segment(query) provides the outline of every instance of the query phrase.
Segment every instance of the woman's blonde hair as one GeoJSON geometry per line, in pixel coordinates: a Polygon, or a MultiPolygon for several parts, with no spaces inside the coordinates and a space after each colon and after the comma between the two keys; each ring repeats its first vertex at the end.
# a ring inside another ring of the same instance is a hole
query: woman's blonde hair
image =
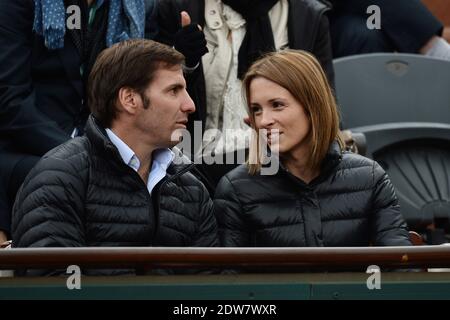
{"type": "MultiPolygon", "coordinates": [[[[308,169],[313,170],[319,169],[321,164],[334,140],[338,141],[342,149],[344,145],[340,135],[339,124],[339,114],[337,108],[336,101],[324,72],[316,58],[308,52],[299,50],[286,50],[279,52],[267,54],[250,67],[243,80],[243,86],[252,128],[256,130],[255,117],[250,108],[250,85],[253,79],[262,77],[276,83],[290,92],[295,99],[303,106],[306,114],[310,120],[311,129],[308,137],[309,141],[308,148],[309,157],[306,163],[308,169]]],[[[248,165],[250,174],[255,174],[260,171],[262,163],[262,146],[259,134],[254,132],[250,145],[248,165]]]]}

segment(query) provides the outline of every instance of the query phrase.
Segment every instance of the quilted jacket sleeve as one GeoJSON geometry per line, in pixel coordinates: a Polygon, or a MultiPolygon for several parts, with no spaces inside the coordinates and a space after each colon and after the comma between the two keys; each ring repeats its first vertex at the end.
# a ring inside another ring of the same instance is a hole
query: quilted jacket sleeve
{"type": "Polygon", "coordinates": [[[386,173],[375,161],[374,164],[373,170],[374,184],[371,223],[371,242],[378,246],[411,246],[406,223],[400,212],[400,209],[393,185],[386,173]]]}
{"type": "Polygon", "coordinates": [[[202,195],[202,200],[200,206],[200,224],[199,229],[198,236],[193,245],[195,247],[214,247],[219,246],[218,235],[218,231],[216,218],[214,214],[214,208],[213,203],[206,188],[202,185],[203,190],[202,195]]]}

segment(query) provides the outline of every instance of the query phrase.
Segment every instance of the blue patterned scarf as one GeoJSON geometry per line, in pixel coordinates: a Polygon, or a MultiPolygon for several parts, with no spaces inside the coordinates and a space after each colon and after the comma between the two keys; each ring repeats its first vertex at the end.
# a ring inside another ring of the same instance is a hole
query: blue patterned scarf
{"type": "MultiPolygon", "coordinates": [[[[145,27],[145,9],[146,7],[145,0],[111,0],[109,5],[108,22],[106,37],[106,44],[108,48],[115,43],[131,38],[143,38],[145,27]]],[[[44,37],[46,47],[50,49],[61,49],[64,45],[64,39],[66,23],[66,10],[64,4],[64,0],[34,0],[35,4],[35,12],[33,30],[38,34],[44,37]]],[[[151,0],[153,6],[156,0],[151,0]]]]}

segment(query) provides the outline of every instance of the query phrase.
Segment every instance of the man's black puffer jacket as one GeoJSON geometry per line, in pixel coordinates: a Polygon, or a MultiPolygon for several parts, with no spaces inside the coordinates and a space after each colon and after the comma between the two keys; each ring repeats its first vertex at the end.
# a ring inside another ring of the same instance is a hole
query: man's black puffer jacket
{"type": "Polygon", "coordinates": [[[320,175],[308,185],[281,168],[275,176],[249,175],[246,165],[241,165],[223,177],[216,190],[215,199],[215,208],[219,226],[219,236],[224,246],[251,247],[321,247],[366,246],[370,244],[382,246],[411,246],[406,224],[400,213],[397,199],[392,184],[383,169],[375,162],[359,155],[341,152],[338,144],[334,142],[327,155],[320,175]]]}
{"type": "Polygon", "coordinates": [[[213,204],[204,185],[188,171],[194,166],[190,164],[170,165],[166,176],[154,189],[151,198],[146,186],[138,174],[124,163],[116,147],[111,143],[103,129],[99,127],[92,116],[88,120],[85,136],[73,139],[46,154],[27,177],[16,199],[13,215],[13,247],[80,247],[103,246],[178,246],[207,247],[218,245],[217,226],[213,212],[213,204]]]}

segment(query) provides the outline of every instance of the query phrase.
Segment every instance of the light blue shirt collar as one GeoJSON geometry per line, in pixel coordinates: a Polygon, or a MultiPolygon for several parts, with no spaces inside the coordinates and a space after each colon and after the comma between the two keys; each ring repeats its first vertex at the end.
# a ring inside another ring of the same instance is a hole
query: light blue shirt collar
{"type": "MultiPolygon", "coordinates": [[[[166,176],[168,168],[174,157],[174,153],[169,149],[158,149],[153,152],[152,157],[153,158],[152,165],[149,175],[147,184],[147,188],[150,194],[158,182],[159,182],[166,176]]],[[[137,172],[140,166],[140,162],[133,150],[124,142],[111,130],[107,127],[106,132],[111,142],[115,145],[118,150],[120,155],[124,162],[130,167],[137,172]]]]}

